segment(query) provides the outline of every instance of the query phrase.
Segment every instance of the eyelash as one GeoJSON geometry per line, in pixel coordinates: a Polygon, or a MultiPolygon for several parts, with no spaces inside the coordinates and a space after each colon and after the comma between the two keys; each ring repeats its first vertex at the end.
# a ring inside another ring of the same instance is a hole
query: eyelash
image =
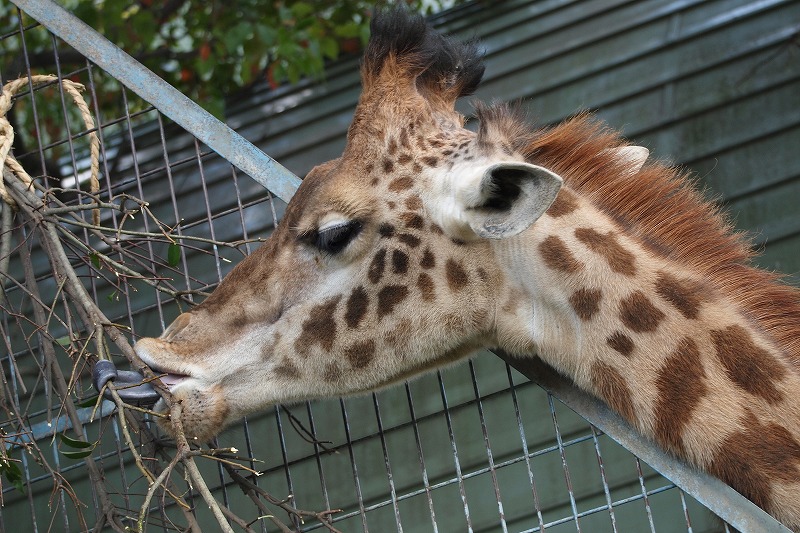
{"type": "Polygon", "coordinates": [[[324,253],[334,255],[342,251],[351,241],[357,237],[362,228],[362,224],[358,221],[349,221],[344,223],[311,232],[303,238],[305,240],[324,253]]]}

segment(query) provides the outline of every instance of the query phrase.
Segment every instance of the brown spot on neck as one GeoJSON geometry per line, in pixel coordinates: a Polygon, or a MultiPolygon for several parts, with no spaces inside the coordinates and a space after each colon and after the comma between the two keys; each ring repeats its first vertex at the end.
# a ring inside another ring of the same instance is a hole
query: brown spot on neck
{"type": "Polygon", "coordinates": [[[378,283],[382,278],[385,268],[387,250],[382,247],[375,255],[372,260],[368,269],[368,279],[374,284],[378,283]]]}
{"type": "Polygon", "coordinates": [[[407,129],[403,128],[400,133],[400,144],[405,148],[410,148],[409,135],[407,129]]]}
{"type": "Polygon", "coordinates": [[[655,427],[655,437],[667,450],[677,453],[683,452],[683,432],[701,399],[707,394],[706,375],[701,360],[699,349],[694,341],[688,337],[679,341],[676,348],[659,371],[656,383],[659,394],[655,409],[656,422],[655,427]]]}
{"type": "Polygon", "coordinates": [[[401,250],[394,250],[392,253],[392,269],[393,273],[398,274],[404,274],[408,271],[409,261],[409,257],[406,253],[401,250]]]}
{"type": "Polygon", "coordinates": [[[414,235],[406,233],[402,233],[397,236],[398,240],[402,243],[412,248],[416,248],[421,242],[420,238],[414,235]]]}
{"type": "Polygon", "coordinates": [[[635,347],[633,340],[627,335],[620,331],[616,331],[609,336],[606,340],[608,346],[628,358],[632,353],[635,347]]]}
{"type": "Polygon", "coordinates": [[[346,348],[344,352],[346,357],[353,368],[358,369],[366,367],[374,358],[376,350],[375,340],[370,339],[365,341],[356,343],[346,348]]]}
{"type": "Polygon", "coordinates": [[[620,318],[625,325],[634,332],[651,332],[656,330],[665,317],[664,313],[653,305],[647,297],[640,291],[636,291],[619,302],[620,318]]]}
{"type": "Polygon", "coordinates": [[[379,319],[380,319],[387,315],[392,313],[397,305],[407,298],[409,291],[407,287],[402,285],[389,285],[384,287],[379,291],[378,295],[377,314],[379,319]]]}
{"type": "Polygon", "coordinates": [[[424,301],[433,301],[435,298],[435,288],[434,283],[430,275],[424,272],[423,272],[418,275],[417,285],[421,292],[421,296],[424,301]]]}
{"type": "Polygon", "coordinates": [[[401,355],[407,348],[415,331],[411,321],[407,318],[403,318],[391,327],[383,336],[384,344],[395,348],[396,354],[401,355]]]}
{"type": "Polygon", "coordinates": [[[431,156],[426,156],[421,158],[422,163],[429,167],[434,168],[438,166],[440,161],[437,157],[431,156]]]}
{"type": "Polygon", "coordinates": [[[422,207],[422,202],[421,198],[417,195],[412,195],[405,200],[405,207],[411,211],[419,211],[422,207]]]}
{"type": "Polygon", "coordinates": [[[761,423],[752,412],[746,411],[744,418],[740,422],[741,430],[733,433],[723,442],[708,469],[710,473],[718,477],[759,506],[770,512],[772,506],[772,495],[771,486],[777,480],[788,482],[796,482],[800,477],[800,444],[785,428],[774,423],[761,423]]]}
{"type": "Polygon", "coordinates": [[[301,333],[295,341],[294,345],[297,352],[303,355],[308,355],[310,348],[318,344],[327,352],[331,352],[336,334],[336,322],[333,315],[342,296],[338,295],[312,308],[309,313],[309,317],[303,322],[301,333]]]}
{"type": "Polygon", "coordinates": [[[420,261],[420,266],[425,269],[434,268],[436,263],[434,254],[430,250],[429,248],[426,248],[423,253],[423,255],[420,261]]]}
{"type": "Polygon", "coordinates": [[[409,189],[414,186],[414,181],[412,177],[406,175],[396,178],[390,182],[388,186],[388,190],[392,192],[400,192],[409,189]]]}
{"type": "Polygon", "coordinates": [[[753,395],[762,397],[770,403],[779,403],[783,398],[783,393],[775,387],[784,377],[787,371],[782,364],[765,349],[755,344],[751,336],[744,327],[733,325],[721,330],[714,330],[710,332],[717,355],[729,378],[740,387],[753,395]]]}
{"type": "Polygon", "coordinates": [[[464,288],[469,283],[469,277],[466,271],[461,264],[452,259],[448,259],[446,263],[446,276],[449,288],[453,291],[458,291],[464,288]]]}
{"type": "Polygon", "coordinates": [[[406,228],[416,229],[420,229],[424,228],[425,223],[423,217],[416,213],[411,212],[401,213],[400,217],[404,224],[406,228]]]}
{"type": "Polygon", "coordinates": [[[696,319],[698,315],[701,304],[704,298],[703,294],[704,292],[700,284],[690,280],[681,280],[667,273],[660,273],[655,286],[656,292],[665,300],[671,304],[680,311],[682,315],[688,319],[696,319]]]}
{"type": "Polygon", "coordinates": [[[558,236],[549,236],[540,243],[539,250],[546,265],[550,268],[557,271],[569,273],[575,273],[583,268],[583,264],[574,257],[565,244],[558,236]]]}
{"type": "Polygon", "coordinates": [[[363,318],[366,314],[368,309],[369,298],[367,293],[363,286],[359,286],[351,292],[346,304],[345,321],[348,327],[352,329],[357,328],[363,318]]]}
{"type": "Polygon", "coordinates": [[[343,372],[341,366],[337,362],[333,361],[326,364],[325,369],[323,373],[323,381],[330,383],[336,383],[340,381],[343,375],[343,372]]]}
{"type": "Polygon", "coordinates": [[[392,224],[384,223],[379,226],[378,231],[382,238],[390,238],[394,236],[395,232],[395,228],[392,224]]]}
{"type": "Polygon", "coordinates": [[[281,378],[292,380],[296,379],[300,377],[300,370],[296,364],[290,359],[288,357],[284,357],[279,364],[274,367],[272,371],[276,375],[281,378]]]}
{"type": "Polygon", "coordinates": [[[575,235],[578,240],[582,242],[591,250],[604,258],[608,263],[612,270],[618,273],[629,276],[633,276],[636,272],[635,259],[634,255],[619,244],[614,233],[610,232],[606,234],[602,234],[591,228],[576,228],[575,235]]]}
{"type": "Polygon", "coordinates": [[[579,318],[585,321],[590,320],[599,309],[600,302],[602,297],[602,291],[594,289],[579,288],[570,296],[569,301],[573,309],[579,318]]]}
{"type": "Polygon", "coordinates": [[[577,197],[570,191],[564,188],[561,188],[554,202],[546,212],[550,216],[556,218],[568,215],[577,209],[578,205],[577,197]]]}
{"type": "Polygon", "coordinates": [[[613,367],[602,361],[596,361],[592,366],[590,372],[590,378],[597,395],[602,399],[614,410],[622,416],[628,421],[635,422],[636,418],[630,391],[625,380],[619,372],[613,367]]]}

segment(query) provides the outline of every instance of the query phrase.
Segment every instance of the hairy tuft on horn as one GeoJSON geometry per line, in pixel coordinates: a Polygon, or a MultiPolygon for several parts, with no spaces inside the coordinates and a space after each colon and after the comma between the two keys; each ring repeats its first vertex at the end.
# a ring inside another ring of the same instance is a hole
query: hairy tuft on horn
{"type": "Polygon", "coordinates": [[[411,13],[401,6],[376,12],[371,24],[371,37],[366,51],[362,68],[363,83],[366,90],[384,72],[384,68],[388,63],[396,64],[401,74],[415,82],[417,90],[426,98],[446,101],[451,104],[459,97],[473,93],[480,82],[484,72],[483,55],[476,41],[461,42],[434,30],[421,15],[411,13]]]}

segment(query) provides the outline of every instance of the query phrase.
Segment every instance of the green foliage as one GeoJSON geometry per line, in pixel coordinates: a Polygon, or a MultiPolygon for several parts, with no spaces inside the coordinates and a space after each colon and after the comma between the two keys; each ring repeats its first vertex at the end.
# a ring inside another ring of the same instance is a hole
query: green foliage
{"type": "Polygon", "coordinates": [[[0,474],[20,492],[25,493],[24,488],[22,472],[15,462],[6,457],[0,457],[0,474]]]}
{"type": "Polygon", "coordinates": [[[172,267],[176,267],[180,263],[181,255],[181,246],[176,243],[171,243],[168,248],[168,264],[172,267]]]}
{"type": "MultiPolygon", "coordinates": [[[[62,5],[216,115],[222,115],[225,99],[257,81],[266,80],[273,88],[286,82],[295,83],[302,78],[321,79],[326,61],[335,60],[343,54],[357,54],[369,36],[369,18],[377,3],[360,0],[310,0],[300,1],[214,0],[203,2],[184,0],[63,0],[62,5]]],[[[25,31],[28,55],[38,58],[33,70],[44,72],[51,70],[43,62],[52,62],[53,54],[38,54],[53,45],[46,31],[34,29],[25,31]]],[[[0,35],[20,28],[16,8],[0,7],[0,35]]],[[[427,13],[452,5],[459,0],[405,0],[409,7],[427,13]]],[[[62,55],[62,70],[68,68],[62,55]]],[[[75,66],[80,66],[80,58],[75,58],[75,66]]],[[[23,25],[32,23],[24,18],[23,25]]]]}
{"type": "Polygon", "coordinates": [[[97,444],[71,438],[62,433],[58,435],[63,445],[74,450],[60,450],[60,453],[65,457],[72,459],[80,459],[90,456],[97,444]]]}

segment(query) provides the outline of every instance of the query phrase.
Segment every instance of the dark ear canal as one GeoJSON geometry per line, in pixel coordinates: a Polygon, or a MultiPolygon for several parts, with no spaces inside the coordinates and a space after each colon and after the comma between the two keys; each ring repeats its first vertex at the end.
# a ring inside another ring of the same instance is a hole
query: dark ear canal
{"type": "Polygon", "coordinates": [[[481,207],[493,211],[509,211],[522,192],[519,182],[524,179],[528,174],[526,171],[518,169],[502,167],[498,167],[491,170],[489,174],[489,182],[486,187],[487,199],[481,207]]]}
{"type": "Polygon", "coordinates": [[[521,162],[504,162],[493,165],[486,169],[479,185],[479,195],[482,200],[480,204],[469,207],[466,212],[469,225],[476,235],[483,238],[496,239],[511,237],[525,230],[547,210],[555,199],[562,184],[562,180],[559,176],[544,168],[521,162]]]}

